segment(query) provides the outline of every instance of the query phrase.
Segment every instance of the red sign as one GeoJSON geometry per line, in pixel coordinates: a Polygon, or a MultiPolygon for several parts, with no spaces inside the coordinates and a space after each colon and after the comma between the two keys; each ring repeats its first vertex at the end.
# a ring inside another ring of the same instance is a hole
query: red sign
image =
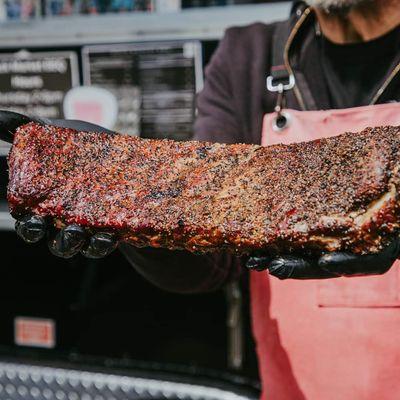
{"type": "Polygon", "coordinates": [[[55,345],[55,322],[49,319],[45,319],[21,317],[17,317],[14,321],[15,335],[14,334],[16,344],[22,346],[29,346],[47,348],[53,348],[55,345]]]}

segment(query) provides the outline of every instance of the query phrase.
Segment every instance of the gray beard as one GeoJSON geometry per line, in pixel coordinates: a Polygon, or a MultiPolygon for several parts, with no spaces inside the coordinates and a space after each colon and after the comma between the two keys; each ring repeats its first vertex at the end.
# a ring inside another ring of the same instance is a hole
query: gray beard
{"type": "Polygon", "coordinates": [[[345,13],[349,11],[354,7],[364,4],[369,3],[374,0],[306,0],[307,4],[316,8],[321,9],[329,13],[345,13]]]}

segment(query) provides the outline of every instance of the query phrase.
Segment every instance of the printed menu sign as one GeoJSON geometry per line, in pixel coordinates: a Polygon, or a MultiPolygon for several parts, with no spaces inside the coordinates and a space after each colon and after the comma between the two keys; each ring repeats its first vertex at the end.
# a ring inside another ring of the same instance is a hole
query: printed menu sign
{"type": "Polygon", "coordinates": [[[178,140],[190,139],[195,113],[195,95],[202,85],[202,73],[201,46],[199,42],[193,41],[186,42],[162,42],[142,44],[88,46],[83,49],[84,84],[101,87],[113,93],[118,102],[118,115],[114,130],[124,133],[150,138],[170,138],[178,140]]]}
{"type": "Polygon", "coordinates": [[[68,90],[79,84],[79,72],[76,52],[24,52],[9,54],[0,54],[0,109],[6,109],[29,115],[47,118],[63,118],[63,99],[68,90]]]}

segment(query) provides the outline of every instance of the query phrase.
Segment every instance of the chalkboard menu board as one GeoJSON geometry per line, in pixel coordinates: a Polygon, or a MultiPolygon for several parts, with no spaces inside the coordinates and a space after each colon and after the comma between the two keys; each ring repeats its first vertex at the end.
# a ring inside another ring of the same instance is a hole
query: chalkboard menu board
{"type": "Polygon", "coordinates": [[[63,99],[68,90],[79,84],[79,72],[76,52],[30,52],[22,51],[17,53],[10,54],[6,53],[0,55],[0,109],[7,109],[33,116],[48,118],[63,118],[63,99]]]}
{"type": "Polygon", "coordinates": [[[118,113],[117,122],[114,130],[121,132],[148,138],[171,138],[177,140],[190,139],[195,111],[195,96],[197,91],[201,89],[203,83],[202,75],[201,44],[195,40],[186,42],[168,42],[122,45],[86,46],[83,51],[84,84],[89,85],[94,85],[110,90],[118,100],[118,113]]]}

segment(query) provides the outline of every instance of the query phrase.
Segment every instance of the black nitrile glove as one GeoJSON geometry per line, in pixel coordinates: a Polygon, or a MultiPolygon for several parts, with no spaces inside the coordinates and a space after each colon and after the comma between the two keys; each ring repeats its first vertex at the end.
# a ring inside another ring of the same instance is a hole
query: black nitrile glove
{"type": "MultiPolygon", "coordinates": [[[[101,258],[107,256],[116,248],[118,243],[116,238],[113,234],[106,232],[97,232],[93,234],[87,230],[78,225],[72,225],[66,226],[61,229],[56,229],[52,224],[41,217],[30,215],[24,215],[16,221],[16,232],[26,243],[36,243],[46,237],[51,253],[59,257],[66,258],[70,258],[80,253],[89,258],[101,258]]],[[[0,111],[0,139],[12,143],[15,130],[20,126],[33,121],[43,124],[48,124],[61,127],[74,129],[82,131],[101,132],[112,134],[115,133],[93,124],[82,121],[72,120],[48,120],[36,118],[32,118],[19,114],[7,111],[0,111]]]]}
{"type": "Polygon", "coordinates": [[[396,238],[386,247],[380,252],[376,254],[358,255],[342,252],[335,252],[323,254],[319,257],[307,257],[283,256],[272,258],[268,256],[254,256],[249,258],[246,265],[250,270],[261,271],[268,270],[270,274],[281,279],[321,279],[345,276],[378,275],[387,272],[400,254],[400,238],[396,238]]]}

